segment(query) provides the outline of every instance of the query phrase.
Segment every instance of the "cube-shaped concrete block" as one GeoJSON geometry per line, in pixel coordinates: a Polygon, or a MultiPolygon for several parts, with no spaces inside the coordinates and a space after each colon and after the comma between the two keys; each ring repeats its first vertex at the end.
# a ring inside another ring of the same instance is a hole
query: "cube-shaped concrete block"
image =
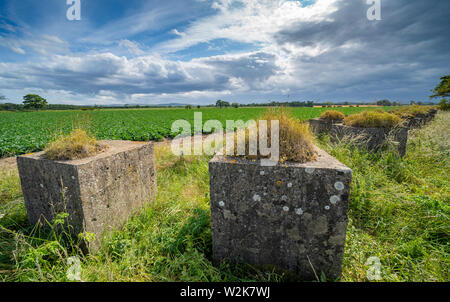
{"type": "Polygon", "coordinates": [[[65,212],[69,214],[68,221],[75,235],[85,231],[96,234],[96,240],[89,245],[95,250],[99,245],[101,236],[104,232],[121,226],[126,220],[131,215],[154,198],[157,192],[157,186],[154,149],[153,143],[142,143],[126,141],[102,141],[109,147],[106,151],[92,157],[78,160],[60,161],[55,161],[42,158],[43,152],[18,157],[17,159],[23,194],[30,223],[34,224],[45,219],[51,222],[57,213],[65,212]]]}
{"type": "Polygon", "coordinates": [[[318,149],[319,156],[317,161],[302,164],[296,163],[281,163],[273,167],[260,166],[259,162],[240,158],[229,158],[217,155],[210,161],[210,190],[212,223],[213,257],[215,263],[225,260],[236,263],[247,263],[257,265],[270,265],[294,272],[303,280],[315,280],[315,274],[320,276],[322,272],[330,279],[338,279],[341,274],[348,219],[347,217],[352,171],[322,150],[318,149]]]}
{"type": "Polygon", "coordinates": [[[312,131],[315,135],[320,135],[318,134],[330,132],[333,124],[337,124],[342,122],[340,121],[334,121],[317,118],[315,118],[309,120],[309,124],[312,131]]]}
{"type": "Polygon", "coordinates": [[[334,142],[344,140],[355,145],[366,147],[370,151],[377,151],[391,143],[396,145],[400,156],[404,156],[406,152],[406,148],[408,136],[408,128],[404,127],[396,127],[392,129],[382,128],[372,128],[352,127],[341,124],[336,124],[332,126],[330,134],[331,141],[334,142]]]}

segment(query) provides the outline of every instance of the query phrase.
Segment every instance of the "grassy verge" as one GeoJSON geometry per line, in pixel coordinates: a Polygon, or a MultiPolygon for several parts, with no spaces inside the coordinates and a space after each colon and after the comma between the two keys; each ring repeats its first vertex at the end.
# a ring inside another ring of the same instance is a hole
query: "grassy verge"
{"type": "MultiPolygon", "coordinates": [[[[156,201],[139,215],[130,219],[123,229],[105,236],[102,249],[95,255],[83,256],[70,242],[65,235],[50,230],[43,232],[28,224],[16,172],[0,174],[0,281],[67,281],[67,272],[71,267],[70,256],[77,256],[81,261],[81,279],[88,281],[280,281],[283,277],[271,272],[262,272],[248,266],[227,266],[213,267],[211,263],[211,243],[210,226],[208,157],[185,157],[183,161],[170,153],[168,147],[160,146],[157,150],[157,161],[159,193],[156,201]]],[[[382,281],[449,281],[449,214],[449,141],[450,113],[440,113],[429,126],[412,132],[406,157],[402,159],[393,152],[372,154],[343,145],[330,145],[326,137],[319,140],[318,144],[354,170],[349,217],[350,218],[344,262],[342,281],[367,281],[367,259],[373,255],[381,259],[382,281]]]]}

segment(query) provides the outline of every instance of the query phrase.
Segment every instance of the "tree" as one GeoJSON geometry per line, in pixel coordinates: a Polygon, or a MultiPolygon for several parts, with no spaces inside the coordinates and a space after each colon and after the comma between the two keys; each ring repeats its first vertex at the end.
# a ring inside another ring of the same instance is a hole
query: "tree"
{"type": "Polygon", "coordinates": [[[29,94],[23,97],[24,101],[23,103],[25,109],[31,109],[29,108],[37,109],[35,110],[41,109],[47,106],[47,100],[38,95],[33,94],[29,94]]]}
{"type": "Polygon", "coordinates": [[[232,103],[231,106],[235,108],[239,108],[239,104],[237,103],[232,103]]]}
{"type": "Polygon", "coordinates": [[[186,107],[185,108],[189,110],[192,109],[192,105],[186,105],[186,107]]]}
{"type": "Polygon", "coordinates": [[[230,105],[230,103],[225,101],[219,100],[216,103],[216,107],[221,107],[219,108],[225,107],[229,107],[230,105]]]}
{"type": "Polygon", "coordinates": [[[435,93],[429,98],[434,98],[443,97],[441,98],[449,97],[450,95],[450,75],[446,75],[446,76],[441,77],[441,82],[433,89],[433,93],[435,93]]]}
{"type": "Polygon", "coordinates": [[[444,110],[442,111],[446,111],[450,109],[450,102],[448,101],[444,98],[439,102],[439,109],[444,110]]]}
{"type": "Polygon", "coordinates": [[[385,99],[384,100],[380,100],[375,103],[379,106],[391,106],[392,104],[389,100],[385,99]]]}

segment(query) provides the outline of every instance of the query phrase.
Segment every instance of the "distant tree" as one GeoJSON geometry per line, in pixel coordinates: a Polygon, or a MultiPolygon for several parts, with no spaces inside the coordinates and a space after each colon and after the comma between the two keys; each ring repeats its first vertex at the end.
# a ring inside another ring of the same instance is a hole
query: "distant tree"
{"type": "Polygon", "coordinates": [[[240,105],[237,103],[235,102],[230,105],[235,108],[239,108],[240,105]]]}
{"type": "Polygon", "coordinates": [[[40,109],[45,108],[47,105],[47,100],[38,95],[33,94],[29,94],[23,97],[24,101],[23,103],[25,109],[29,109],[32,108],[37,110],[40,109]]]}
{"type": "Polygon", "coordinates": [[[185,108],[190,110],[191,108],[192,110],[192,105],[186,105],[186,107],[185,108]]]}
{"type": "Polygon", "coordinates": [[[385,99],[384,100],[380,100],[375,103],[379,106],[391,106],[392,104],[389,100],[385,99]]]}
{"type": "Polygon", "coordinates": [[[221,107],[219,108],[225,107],[229,107],[230,105],[230,103],[225,101],[219,100],[216,103],[216,107],[221,107]]]}
{"type": "Polygon", "coordinates": [[[434,98],[443,97],[441,98],[449,97],[450,95],[450,75],[446,75],[446,76],[441,77],[441,82],[433,89],[433,93],[435,93],[429,98],[434,98]]]}
{"type": "Polygon", "coordinates": [[[202,107],[199,105],[197,105],[197,108],[200,109],[202,107]]]}

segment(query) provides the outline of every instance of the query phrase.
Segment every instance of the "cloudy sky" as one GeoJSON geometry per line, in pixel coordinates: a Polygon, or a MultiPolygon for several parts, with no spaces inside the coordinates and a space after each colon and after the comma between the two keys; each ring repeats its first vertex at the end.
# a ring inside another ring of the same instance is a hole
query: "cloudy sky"
{"type": "Polygon", "coordinates": [[[81,20],[67,20],[68,0],[0,0],[0,95],[6,96],[10,102],[20,103],[24,94],[36,93],[46,97],[50,103],[95,104],[148,104],[173,103],[209,104],[221,99],[240,103],[295,100],[334,101],[372,101],[380,99],[428,101],[430,91],[444,74],[450,74],[449,0],[381,0],[381,21],[368,20],[367,11],[371,6],[364,0],[130,0],[81,0],[81,20]]]}

